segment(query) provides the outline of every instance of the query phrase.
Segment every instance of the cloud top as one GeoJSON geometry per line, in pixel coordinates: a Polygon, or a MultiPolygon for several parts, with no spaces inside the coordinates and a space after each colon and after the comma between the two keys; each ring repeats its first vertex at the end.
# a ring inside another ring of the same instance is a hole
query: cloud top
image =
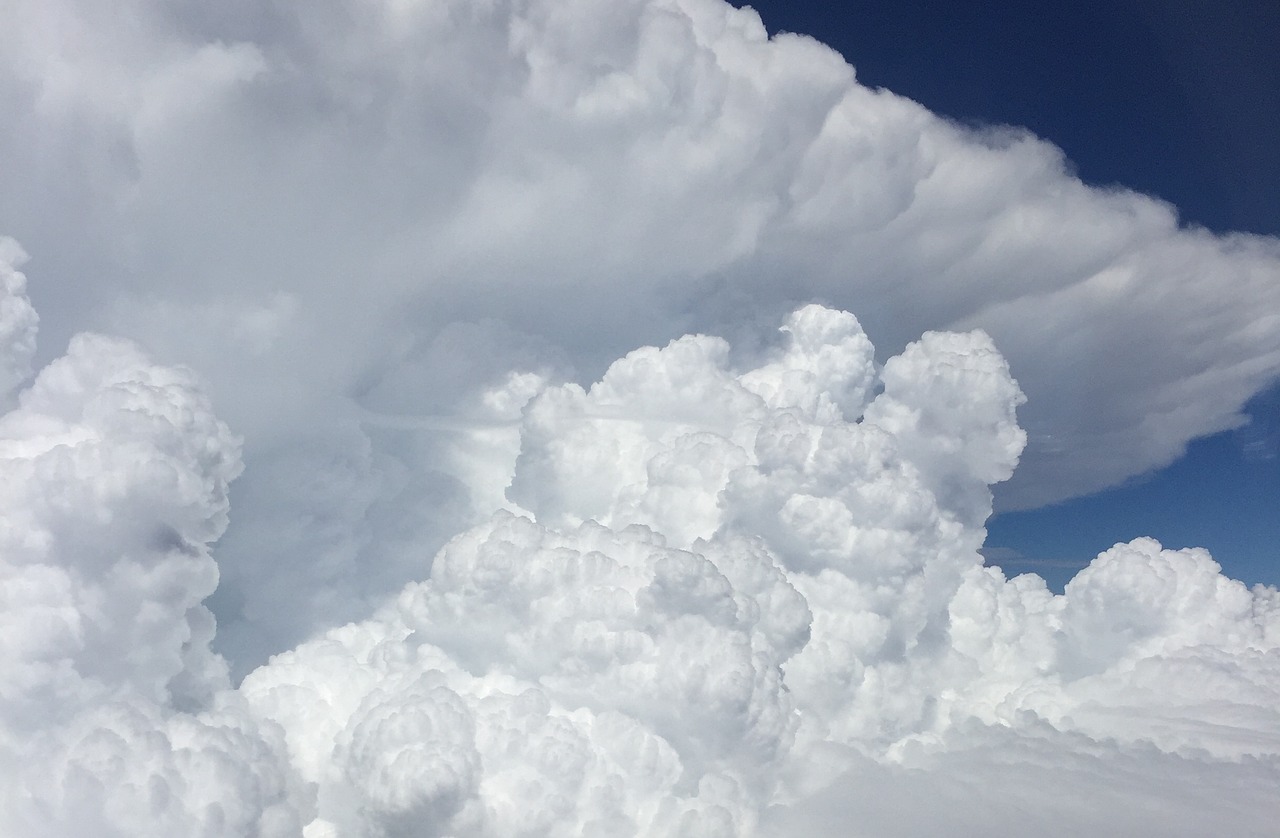
{"type": "MultiPolygon", "coordinates": [[[[535,354],[533,365],[569,365],[584,382],[636,344],[662,345],[688,331],[728,332],[737,323],[769,322],[809,299],[857,311],[883,351],[892,355],[925,331],[983,329],[995,339],[1027,394],[1028,453],[1001,502],[1025,508],[1084,494],[1173,461],[1190,439],[1238,425],[1243,404],[1280,375],[1280,245],[1270,238],[1180,228],[1174,208],[1130,191],[1081,184],[1057,148],[1014,128],[965,129],[891,92],[863,87],[842,57],[811,39],[787,34],[770,39],[755,12],[715,0],[437,4],[335,0],[297,14],[238,0],[211,12],[196,4],[130,0],[127,12],[105,17],[78,0],[20,1],[5,35],[0,91],[16,118],[0,136],[0,151],[12,163],[0,177],[0,225],[42,255],[48,286],[66,290],[39,301],[60,342],[85,325],[128,335],[202,370],[222,393],[243,385],[249,358],[262,377],[294,381],[295,399],[333,414],[346,398],[375,394],[397,412],[450,412],[467,394],[440,364],[438,340],[452,327],[486,321],[483,348],[504,361],[480,376],[502,375],[516,353],[535,354]]],[[[244,432],[285,434],[292,416],[228,399],[244,432]]]]}

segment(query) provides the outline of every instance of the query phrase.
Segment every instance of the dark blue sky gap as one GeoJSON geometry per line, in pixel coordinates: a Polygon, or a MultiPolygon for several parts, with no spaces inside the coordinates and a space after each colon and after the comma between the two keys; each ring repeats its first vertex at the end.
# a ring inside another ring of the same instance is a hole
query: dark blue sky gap
{"type": "MultiPolygon", "coordinates": [[[[1082,180],[1099,185],[1120,184],[1176,204],[1183,222],[1215,230],[1280,235],[1280,0],[1120,0],[1055,3],[1008,0],[932,2],[928,0],[760,0],[751,4],[770,30],[809,34],[838,50],[855,66],[860,82],[913,98],[936,112],[962,122],[1022,125],[1063,148],[1082,180]]],[[[1000,515],[990,522],[988,545],[1010,575],[1034,569],[1058,589],[1091,557],[1115,543],[1150,534],[1169,547],[1207,546],[1229,575],[1251,583],[1280,584],[1280,389],[1279,385],[1250,402],[1250,426],[1197,441],[1175,465],[1108,491],[1045,509],[1000,515]]]]}

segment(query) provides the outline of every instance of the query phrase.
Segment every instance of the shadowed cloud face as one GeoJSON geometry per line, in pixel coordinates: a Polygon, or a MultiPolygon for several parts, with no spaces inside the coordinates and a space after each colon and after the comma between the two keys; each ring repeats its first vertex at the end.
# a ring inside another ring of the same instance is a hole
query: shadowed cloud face
{"type": "Polygon", "coordinates": [[[0,706],[0,766],[22,789],[0,805],[0,825],[15,834],[226,835],[735,835],[804,833],[861,805],[872,834],[906,834],[936,822],[937,809],[892,828],[887,809],[839,789],[932,782],[951,803],[982,787],[964,822],[1014,834],[1038,823],[1017,814],[1042,798],[992,794],[1009,763],[1068,768],[1065,798],[1115,778],[1104,813],[1054,809],[1079,831],[1121,834],[1130,800],[1167,800],[1161,834],[1194,834],[1183,788],[1218,787],[1247,835],[1276,771],[1277,593],[1227,580],[1205,551],[1168,551],[1146,538],[1104,552],[1056,597],[1033,575],[1008,580],[979,555],[992,505],[1035,506],[1107,486],[1175,458],[1190,438],[1235,425],[1241,405],[1280,372],[1280,246],[1274,239],[1179,228],[1173,208],[1137,194],[1081,185],[1054,147],[1018,131],[962,129],[891,93],[863,88],[840,57],[806,37],[767,38],[758,17],[715,0],[524,2],[123,3],[107,14],[88,2],[17,0],[0,38],[0,233],[0,292],[0,555],[7,682],[0,706]]]}

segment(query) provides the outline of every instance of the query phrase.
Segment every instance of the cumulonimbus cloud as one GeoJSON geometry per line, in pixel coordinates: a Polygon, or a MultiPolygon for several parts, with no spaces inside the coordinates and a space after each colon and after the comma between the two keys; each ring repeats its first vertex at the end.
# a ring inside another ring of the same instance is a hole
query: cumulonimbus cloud
{"type": "MultiPolygon", "coordinates": [[[[979,555],[993,484],[1009,478],[1026,440],[1014,413],[1025,398],[987,334],[928,332],[882,364],[853,315],[810,304],[785,319],[780,343],[744,366],[725,339],[695,334],[618,358],[590,388],[514,374],[484,396],[484,410],[518,412],[506,506],[450,540],[415,580],[360,621],[333,628],[270,660],[233,689],[221,658],[209,650],[214,625],[202,603],[218,579],[210,547],[228,524],[228,485],[240,470],[239,445],[188,371],[155,364],[128,341],[84,334],[33,379],[0,422],[5,685],[0,706],[0,766],[10,780],[0,823],[11,834],[343,836],[676,835],[920,834],[939,827],[1008,836],[1047,826],[1066,832],[1201,834],[1208,823],[1237,834],[1265,834],[1280,761],[1280,593],[1227,580],[1204,550],[1167,551],[1147,538],[1114,547],[1054,596],[1035,575],[1008,579],[979,555]]],[[[21,277],[10,268],[4,305],[25,312],[21,277]]]]}
{"type": "Polygon", "coordinates": [[[973,833],[1266,834],[1280,768],[1278,594],[1226,579],[1207,553],[1138,539],[1102,554],[1057,597],[1034,575],[1008,579],[978,554],[992,503],[1029,507],[1088,492],[1173,460],[1189,439],[1236,424],[1242,404],[1280,373],[1280,242],[1180,227],[1173,207],[1128,191],[1082,185],[1054,146],[1011,128],[961,128],[890,92],[865,88],[839,55],[803,36],[769,38],[756,15],[715,0],[326,0],[310,3],[13,0],[0,28],[0,233],[0,286],[0,650],[7,679],[0,692],[0,833],[56,835],[736,835],[973,833]]]}
{"type": "Polygon", "coordinates": [[[130,0],[107,14],[83,0],[20,0],[8,6],[0,46],[0,101],[9,117],[0,131],[0,226],[36,255],[32,296],[44,316],[45,361],[78,330],[95,329],[137,340],[163,361],[199,368],[223,416],[246,437],[247,474],[235,489],[244,500],[220,551],[224,582],[212,604],[239,672],[335,620],[356,619],[416,574],[416,554],[484,517],[505,463],[476,442],[476,424],[503,450],[514,442],[509,418],[474,408],[508,371],[587,383],[627,349],[698,331],[731,336],[744,357],[768,348],[752,342],[797,304],[818,300],[857,312],[886,357],[928,330],[981,328],[994,338],[1029,398],[1020,415],[1029,439],[1018,473],[996,495],[1003,507],[1034,507],[1105,487],[1176,459],[1189,439],[1238,424],[1240,407],[1280,372],[1280,246],[1275,239],[1180,228],[1173,207],[1122,189],[1084,186],[1055,147],[1016,129],[956,127],[903,97],[861,86],[844,59],[808,37],[767,37],[756,14],[713,0],[398,3],[334,0],[305,8],[243,0],[216,5],[130,0]],[[478,496],[476,471],[491,475],[478,496]]]}
{"type": "Polygon", "coordinates": [[[493,491],[474,496],[477,469],[501,484],[501,458],[486,460],[473,426],[512,445],[511,418],[473,409],[508,371],[587,383],[630,348],[700,331],[728,335],[746,357],[768,348],[751,343],[795,306],[814,300],[856,311],[885,357],[928,330],[981,328],[993,337],[1029,399],[1020,416],[1029,439],[1019,472],[997,492],[1003,507],[1031,507],[1096,490],[1176,459],[1189,439],[1238,424],[1242,405],[1280,372],[1280,245],[1271,238],[1180,228],[1173,207],[1128,191],[1083,185],[1054,146],[1012,128],[964,129],[891,92],[863,87],[840,56],[807,37],[767,37],[757,15],[716,0],[413,2],[330,0],[301,7],[244,0],[216,4],[130,0],[108,12],[81,0],[15,0],[0,33],[0,227],[34,253],[32,295],[43,316],[45,360],[83,328],[129,336],[166,361],[200,369],[222,414],[247,438],[241,509],[222,545],[223,586],[211,604],[224,626],[223,648],[250,666],[333,620],[357,619],[416,573],[415,554],[485,516],[493,491]]]}

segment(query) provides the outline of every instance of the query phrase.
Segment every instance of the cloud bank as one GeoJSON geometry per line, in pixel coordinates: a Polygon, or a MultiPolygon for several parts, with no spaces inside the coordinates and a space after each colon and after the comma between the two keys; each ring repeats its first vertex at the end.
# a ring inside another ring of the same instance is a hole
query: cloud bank
{"type": "MultiPolygon", "coordinates": [[[[928,332],[881,365],[853,315],[810,304],[785,319],[780,344],[744,368],[725,339],[694,334],[617,359],[590,388],[512,376],[485,398],[492,411],[520,407],[506,506],[450,540],[413,581],[362,620],[331,629],[270,660],[233,689],[223,659],[209,650],[215,624],[202,603],[219,579],[210,546],[228,526],[228,486],[240,471],[240,442],[215,415],[192,372],[154,364],[131,342],[84,333],[29,383],[0,422],[5,689],[0,704],[0,762],[9,780],[0,809],[5,834],[270,836],[757,835],[1021,834],[1034,827],[1061,831],[1266,834],[1280,768],[1280,592],[1227,580],[1204,550],[1167,551],[1147,538],[1114,547],[1054,596],[1035,575],[1007,579],[978,555],[994,484],[1009,478],[1025,442],[1014,413],[1025,398],[987,334],[928,332]]],[[[5,310],[29,312],[21,275],[7,266],[5,310]]],[[[28,349],[14,340],[15,367],[28,349]]]]}
{"type": "Polygon", "coordinates": [[[840,56],[804,36],[768,37],[756,14],[713,0],[423,2],[221,3],[128,1],[109,12],[79,0],[13,0],[1,35],[0,228],[36,256],[32,296],[43,317],[45,361],[84,328],[130,337],[164,361],[200,369],[222,414],[247,439],[239,511],[221,548],[220,643],[236,660],[257,663],[336,619],[356,619],[417,573],[404,545],[433,550],[493,505],[472,493],[477,469],[500,469],[456,429],[512,421],[475,408],[509,371],[589,382],[625,351],[697,331],[727,335],[748,358],[769,348],[754,343],[794,307],[813,300],[858,313],[886,359],[927,330],[981,328],[993,337],[1029,399],[1020,416],[1029,438],[1019,473],[997,492],[1003,508],[1031,507],[1093,491],[1174,460],[1189,439],[1239,424],[1241,405],[1280,375],[1280,246],[1275,239],[1180,228],[1174,208],[1130,191],[1082,185],[1054,146],[1012,128],[964,129],[891,92],[863,88],[840,56]]]}
{"type": "Polygon", "coordinates": [[[260,836],[978,834],[1268,833],[1277,781],[1278,593],[1225,579],[1208,554],[1139,539],[1102,554],[1057,597],[1034,575],[1008,579],[979,556],[992,503],[1025,508],[1088,492],[1171,461],[1191,438],[1239,423],[1241,404],[1280,375],[1280,242],[1179,227],[1173,208],[1127,190],[1082,185],[1055,147],[1017,130],[961,128],[890,92],[863,88],[840,56],[803,36],[768,38],[757,16],[715,0],[197,2],[13,0],[0,34],[0,233],[0,316],[0,651],[8,676],[0,696],[0,833],[260,836]]]}

